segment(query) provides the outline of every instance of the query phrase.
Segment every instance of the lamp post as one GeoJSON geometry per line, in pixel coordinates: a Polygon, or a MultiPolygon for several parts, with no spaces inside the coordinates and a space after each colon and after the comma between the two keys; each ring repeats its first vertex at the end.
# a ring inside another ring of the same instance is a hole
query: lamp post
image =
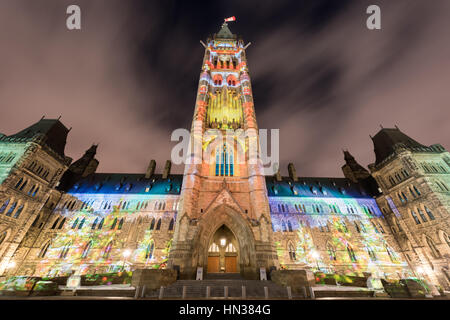
{"type": "Polygon", "coordinates": [[[317,270],[320,271],[320,269],[319,265],[318,260],[320,256],[318,252],[315,250],[313,250],[311,254],[314,259],[315,259],[317,267],[317,270]]]}
{"type": "Polygon", "coordinates": [[[130,256],[131,252],[129,249],[126,249],[123,253],[123,258],[124,258],[123,262],[122,271],[124,271],[125,267],[126,259],[130,256]]]}

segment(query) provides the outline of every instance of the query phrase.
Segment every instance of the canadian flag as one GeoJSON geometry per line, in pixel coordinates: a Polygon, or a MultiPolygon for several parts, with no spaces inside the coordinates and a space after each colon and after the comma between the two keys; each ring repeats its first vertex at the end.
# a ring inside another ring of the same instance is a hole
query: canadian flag
{"type": "Polygon", "coordinates": [[[231,16],[233,17],[226,18],[225,21],[225,22],[236,21],[236,20],[235,16],[231,16]]]}

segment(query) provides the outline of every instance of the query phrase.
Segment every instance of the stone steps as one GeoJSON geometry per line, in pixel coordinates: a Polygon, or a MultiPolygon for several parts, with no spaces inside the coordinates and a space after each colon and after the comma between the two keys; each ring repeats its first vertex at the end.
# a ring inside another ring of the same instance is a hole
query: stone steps
{"type": "MultiPolygon", "coordinates": [[[[242,298],[242,286],[246,286],[246,296],[249,298],[265,298],[264,286],[268,288],[269,298],[288,298],[287,289],[270,281],[248,280],[232,280],[228,279],[220,280],[212,280],[211,279],[198,281],[194,280],[179,280],[175,283],[164,288],[163,298],[182,298],[183,286],[186,286],[186,298],[206,298],[207,287],[210,286],[210,297],[215,298],[223,298],[225,295],[225,286],[228,286],[228,297],[233,298],[242,298]]],[[[146,297],[159,297],[159,290],[146,291],[146,297]]]]}

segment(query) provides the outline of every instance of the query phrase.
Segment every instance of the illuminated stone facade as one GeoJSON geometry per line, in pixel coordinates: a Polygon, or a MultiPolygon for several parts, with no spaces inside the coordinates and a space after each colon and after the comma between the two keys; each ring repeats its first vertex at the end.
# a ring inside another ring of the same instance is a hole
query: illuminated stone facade
{"type": "Polygon", "coordinates": [[[259,268],[311,269],[330,273],[360,275],[371,273],[388,279],[419,275],[444,288],[449,288],[448,268],[449,244],[449,211],[450,155],[439,145],[428,147],[422,146],[396,129],[383,129],[373,138],[377,161],[370,167],[371,173],[357,163],[350,153],[344,152],[345,164],[342,168],[345,178],[315,178],[297,177],[293,163],[288,166],[289,176],[264,176],[261,163],[237,162],[239,148],[246,149],[250,139],[258,140],[256,118],[244,44],[224,24],[219,32],[206,41],[191,131],[191,141],[200,141],[202,148],[209,148],[213,162],[187,161],[184,174],[170,174],[171,162],[167,161],[163,174],[155,173],[155,161],[151,161],[146,172],[141,174],[97,173],[96,146],[90,147],[81,158],[73,163],[63,154],[68,130],[59,120],[42,119],[34,125],[14,135],[0,137],[0,275],[24,274],[46,276],[66,275],[75,270],[80,273],[99,273],[146,268],[173,268],[179,270],[182,278],[194,278],[197,267],[203,267],[205,272],[238,272],[246,278],[258,278],[259,268]],[[243,146],[212,140],[204,135],[208,129],[235,132],[241,129],[250,132],[243,146]]]}

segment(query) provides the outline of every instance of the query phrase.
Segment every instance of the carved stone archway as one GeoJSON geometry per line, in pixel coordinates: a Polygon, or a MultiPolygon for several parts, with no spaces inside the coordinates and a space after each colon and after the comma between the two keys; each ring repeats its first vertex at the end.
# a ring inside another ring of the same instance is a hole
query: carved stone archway
{"type": "Polygon", "coordinates": [[[246,278],[255,278],[257,275],[256,264],[255,241],[250,223],[238,212],[234,209],[227,205],[223,204],[208,211],[199,219],[197,233],[194,238],[193,245],[194,249],[193,260],[193,268],[200,266],[206,269],[208,258],[208,251],[211,240],[218,229],[224,225],[233,233],[238,243],[240,252],[238,257],[239,269],[242,276],[246,278]]]}

